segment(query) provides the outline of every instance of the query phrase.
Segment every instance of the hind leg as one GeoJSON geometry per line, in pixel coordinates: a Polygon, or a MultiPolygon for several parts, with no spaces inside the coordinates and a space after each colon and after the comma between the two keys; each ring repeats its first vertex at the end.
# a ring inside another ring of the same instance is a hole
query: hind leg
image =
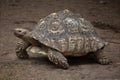
{"type": "Polygon", "coordinates": [[[26,48],[29,47],[30,44],[26,42],[22,41],[20,42],[18,42],[16,46],[16,49],[15,49],[17,57],[21,59],[25,59],[30,57],[29,56],[26,51],[26,48]]]}
{"type": "Polygon", "coordinates": [[[96,61],[101,64],[105,65],[110,63],[111,62],[107,57],[102,49],[100,50],[98,50],[98,51],[94,53],[96,61]]]}

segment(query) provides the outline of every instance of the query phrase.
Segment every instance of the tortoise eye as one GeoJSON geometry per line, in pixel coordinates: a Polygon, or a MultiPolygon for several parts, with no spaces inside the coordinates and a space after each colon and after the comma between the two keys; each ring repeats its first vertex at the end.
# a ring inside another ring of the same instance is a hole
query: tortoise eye
{"type": "Polygon", "coordinates": [[[23,32],[20,30],[18,30],[18,32],[23,32]]]}

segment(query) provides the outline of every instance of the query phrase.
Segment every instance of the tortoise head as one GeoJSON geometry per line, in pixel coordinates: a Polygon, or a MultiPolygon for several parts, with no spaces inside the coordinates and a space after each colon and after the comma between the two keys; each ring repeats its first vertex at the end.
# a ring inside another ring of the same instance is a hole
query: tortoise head
{"type": "Polygon", "coordinates": [[[14,35],[20,38],[22,38],[28,33],[30,32],[26,29],[18,28],[17,28],[15,29],[14,30],[14,35]]]}

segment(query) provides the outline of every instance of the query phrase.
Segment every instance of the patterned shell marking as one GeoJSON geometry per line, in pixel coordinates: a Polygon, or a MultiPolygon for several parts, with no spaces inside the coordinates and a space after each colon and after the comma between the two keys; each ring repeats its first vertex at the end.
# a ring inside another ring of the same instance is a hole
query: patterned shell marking
{"type": "MultiPolygon", "coordinates": [[[[53,13],[42,19],[40,21],[36,27],[31,33],[32,37],[37,40],[41,43],[47,46],[58,50],[62,52],[72,52],[76,53],[78,52],[83,49],[84,49],[85,45],[85,41],[89,40],[94,37],[96,38],[96,35],[93,34],[96,34],[94,30],[92,25],[87,21],[82,18],[79,17],[68,10],[62,10],[64,11],[60,11],[56,13],[53,13]],[[76,52],[75,51],[76,49],[76,52]]],[[[89,46],[90,45],[88,41],[88,44],[86,44],[86,46],[88,45],[89,46]]],[[[82,52],[86,51],[87,50],[82,50],[84,51],[80,51],[82,52]]]]}

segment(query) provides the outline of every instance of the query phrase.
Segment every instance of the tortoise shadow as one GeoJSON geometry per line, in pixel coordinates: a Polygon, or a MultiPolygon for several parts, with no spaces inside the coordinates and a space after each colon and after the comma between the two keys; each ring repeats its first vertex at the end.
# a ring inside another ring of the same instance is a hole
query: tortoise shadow
{"type": "Polygon", "coordinates": [[[88,56],[81,56],[79,57],[67,57],[68,61],[68,62],[71,66],[78,65],[91,64],[96,64],[96,61],[92,58],[88,56]]]}

